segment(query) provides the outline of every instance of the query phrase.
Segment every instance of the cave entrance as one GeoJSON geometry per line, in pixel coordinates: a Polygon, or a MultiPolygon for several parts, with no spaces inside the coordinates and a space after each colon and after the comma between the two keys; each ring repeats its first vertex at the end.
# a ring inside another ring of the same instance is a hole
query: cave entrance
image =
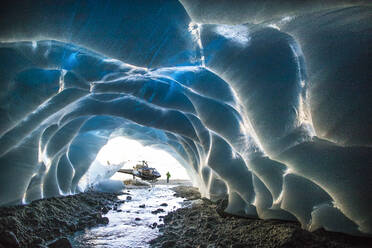
{"type": "MultiPolygon", "coordinates": [[[[171,175],[171,180],[190,180],[190,179],[185,169],[176,158],[166,151],[152,146],[145,146],[136,140],[123,137],[116,137],[109,140],[105,146],[103,146],[97,155],[96,161],[103,165],[109,166],[107,165],[123,164],[122,169],[131,169],[141,161],[147,161],[148,165],[156,169],[161,174],[160,180],[166,180],[166,175],[168,171],[171,175]]],[[[125,174],[117,172],[110,178],[116,180],[124,180],[132,178],[132,175],[125,174]]]]}

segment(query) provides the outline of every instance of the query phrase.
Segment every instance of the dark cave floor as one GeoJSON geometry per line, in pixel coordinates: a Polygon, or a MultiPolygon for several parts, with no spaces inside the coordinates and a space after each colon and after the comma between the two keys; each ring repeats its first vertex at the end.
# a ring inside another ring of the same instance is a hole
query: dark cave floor
{"type": "Polygon", "coordinates": [[[221,213],[221,207],[222,201],[214,203],[206,199],[200,199],[200,195],[194,194],[195,190],[188,191],[187,188],[178,187],[174,189],[177,195],[185,198],[194,200],[190,208],[182,208],[170,213],[164,217],[164,225],[161,230],[163,234],[157,238],[151,241],[151,247],[197,247],[201,248],[224,247],[231,247],[235,248],[242,247],[323,247],[372,247],[372,238],[359,237],[338,233],[328,232],[322,229],[313,232],[309,232],[302,229],[299,223],[276,220],[265,220],[241,218],[221,213]]]}

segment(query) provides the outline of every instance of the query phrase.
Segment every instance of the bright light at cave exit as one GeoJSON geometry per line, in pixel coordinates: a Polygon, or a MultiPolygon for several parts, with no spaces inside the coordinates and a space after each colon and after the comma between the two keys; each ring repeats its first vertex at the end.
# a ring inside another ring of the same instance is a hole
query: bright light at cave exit
{"type": "MultiPolygon", "coordinates": [[[[137,162],[144,160],[148,162],[149,166],[157,169],[161,175],[161,179],[166,179],[166,173],[169,171],[171,175],[171,179],[189,179],[189,178],[184,168],[175,158],[165,151],[148,146],[144,146],[138,141],[121,137],[117,137],[108,141],[108,142],[99,152],[97,156],[97,161],[104,165],[108,163],[113,164],[125,163],[123,167],[125,169],[133,168],[137,162]]],[[[121,180],[133,177],[122,173],[117,173],[110,179],[121,180]]]]}

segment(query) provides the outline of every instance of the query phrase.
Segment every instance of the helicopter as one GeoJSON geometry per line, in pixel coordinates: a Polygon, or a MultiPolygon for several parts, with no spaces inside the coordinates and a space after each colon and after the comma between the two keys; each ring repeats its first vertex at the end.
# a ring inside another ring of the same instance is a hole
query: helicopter
{"type": "Polygon", "coordinates": [[[155,181],[158,179],[157,178],[161,177],[160,173],[154,168],[148,166],[148,162],[144,160],[141,161],[132,168],[134,169],[121,169],[117,172],[133,175],[133,179],[135,179],[135,177],[138,177],[146,181],[155,181]]]}

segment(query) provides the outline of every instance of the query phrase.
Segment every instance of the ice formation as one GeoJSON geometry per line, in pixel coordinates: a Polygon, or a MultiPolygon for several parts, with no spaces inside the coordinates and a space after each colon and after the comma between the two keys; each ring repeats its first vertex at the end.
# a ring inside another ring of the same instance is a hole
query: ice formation
{"type": "MultiPolygon", "coordinates": [[[[372,8],[367,6],[337,7],[325,10],[301,11],[290,17],[281,10],[276,18],[236,25],[193,23],[180,3],[173,1],[149,1],[140,4],[128,0],[100,6],[104,1],[88,6],[77,0],[78,8],[70,2],[61,7],[56,0],[47,6],[37,3],[31,9],[35,16],[26,16],[30,22],[15,22],[11,16],[0,25],[9,27],[0,31],[1,126],[0,130],[0,205],[18,204],[42,198],[79,192],[78,183],[93,163],[99,150],[113,137],[124,136],[148,145],[160,147],[170,153],[183,164],[193,181],[208,198],[217,199],[229,194],[228,212],[267,219],[299,220],[304,228],[312,230],[323,227],[328,230],[363,235],[372,235],[372,131],[371,73],[372,29],[372,8]],[[65,15],[54,13],[64,7],[65,15]]],[[[102,175],[110,176],[118,167],[102,168],[102,175]]],[[[111,182],[101,181],[102,187],[110,187],[111,182]]],[[[187,8],[191,1],[182,1],[187,8]]],[[[9,14],[18,11],[10,7],[9,14]]]]}

